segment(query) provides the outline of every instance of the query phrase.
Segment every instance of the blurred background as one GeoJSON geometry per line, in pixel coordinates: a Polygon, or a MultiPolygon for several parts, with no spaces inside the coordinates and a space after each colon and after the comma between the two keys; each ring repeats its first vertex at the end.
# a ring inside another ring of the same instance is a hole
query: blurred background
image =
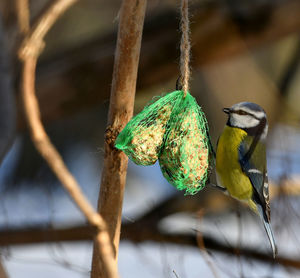
{"type": "MultiPolygon", "coordinates": [[[[143,167],[129,162],[124,204],[119,261],[120,277],[171,277],[176,278],[211,277],[300,277],[300,26],[300,0],[192,0],[190,4],[191,21],[192,63],[191,91],[206,114],[214,146],[227,118],[221,109],[242,101],[256,102],[266,110],[270,126],[267,149],[271,196],[272,225],[279,249],[278,258],[273,260],[268,239],[259,218],[246,207],[209,186],[193,197],[177,191],[163,178],[158,165],[143,167]]],[[[10,0],[0,0],[0,236],[2,271],[9,277],[89,277],[92,252],[92,230],[34,148],[28,134],[20,99],[20,65],[16,51],[20,39],[16,15],[16,4],[10,0]]],[[[36,86],[43,121],[51,139],[62,155],[67,165],[79,182],[84,192],[96,208],[104,152],[103,141],[106,125],[119,11],[121,1],[81,0],[69,9],[57,22],[46,37],[46,47],[38,63],[36,86]]],[[[147,8],[138,75],[135,109],[136,114],[155,96],[175,90],[175,84],[179,74],[179,4],[177,0],[149,0],[147,8]]],[[[47,4],[46,0],[30,1],[32,23],[47,4]]],[[[210,179],[214,183],[214,173],[210,179]]]]}

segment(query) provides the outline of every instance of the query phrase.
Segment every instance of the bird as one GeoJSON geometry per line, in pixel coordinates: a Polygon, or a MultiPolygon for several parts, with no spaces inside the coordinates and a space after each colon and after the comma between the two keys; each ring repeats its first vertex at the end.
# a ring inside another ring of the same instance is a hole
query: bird
{"type": "Polygon", "coordinates": [[[266,114],[262,107],[257,104],[250,102],[240,102],[229,108],[224,108],[223,111],[228,115],[228,119],[223,131],[218,140],[216,152],[216,171],[217,187],[225,191],[234,198],[247,203],[251,210],[258,214],[264,225],[272,250],[274,259],[277,253],[277,248],[270,223],[270,212],[269,189],[267,170],[266,151],[266,141],[268,130],[268,124],[266,114]]]}

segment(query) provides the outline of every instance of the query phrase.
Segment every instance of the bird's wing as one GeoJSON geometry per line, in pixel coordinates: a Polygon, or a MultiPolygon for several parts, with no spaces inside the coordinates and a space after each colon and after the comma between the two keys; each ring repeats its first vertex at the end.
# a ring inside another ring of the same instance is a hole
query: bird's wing
{"type": "Polygon", "coordinates": [[[241,143],[239,147],[239,160],[242,170],[249,178],[254,190],[254,193],[252,198],[255,203],[262,206],[264,213],[264,217],[266,217],[269,222],[270,218],[269,192],[268,182],[266,162],[266,148],[265,143],[255,139],[251,136],[247,136],[241,143]]]}
{"type": "Polygon", "coordinates": [[[257,207],[257,211],[263,223],[269,239],[273,252],[274,259],[277,253],[277,248],[276,244],[270,224],[270,214],[269,191],[266,162],[266,148],[264,143],[257,140],[253,140],[253,137],[247,136],[241,143],[239,147],[239,161],[242,169],[244,173],[248,176],[253,187],[253,194],[252,199],[255,203],[257,207]]]}

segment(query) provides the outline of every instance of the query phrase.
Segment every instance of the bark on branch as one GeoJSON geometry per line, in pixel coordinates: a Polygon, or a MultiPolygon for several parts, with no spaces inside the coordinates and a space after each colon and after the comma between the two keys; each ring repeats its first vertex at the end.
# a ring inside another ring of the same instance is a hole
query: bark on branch
{"type": "MultiPolygon", "coordinates": [[[[114,148],[114,142],[118,134],[125,126],[131,117],[133,113],[137,74],[139,61],[142,34],[147,0],[123,0],[120,12],[120,17],[116,50],[112,83],[108,121],[108,127],[106,132],[104,164],[98,203],[98,210],[108,224],[108,229],[114,248],[115,259],[117,260],[121,223],[121,218],[128,159],[124,153],[114,148]]],[[[101,277],[106,278],[105,274],[98,264],[100,258],[99,253],[98,246],[94,244],[94,250],[91,277],[96,278],[101,277]]]]}

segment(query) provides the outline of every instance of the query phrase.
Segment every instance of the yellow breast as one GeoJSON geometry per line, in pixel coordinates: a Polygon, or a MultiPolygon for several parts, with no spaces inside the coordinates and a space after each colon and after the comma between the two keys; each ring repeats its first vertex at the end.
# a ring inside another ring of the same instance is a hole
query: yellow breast
{"type": "Polygon", "coordinates": [[[239,163],[239,159],[238,148],[241,142],[247,134],[244,130],[238,128],[234,128],[226,126],[222,134],[219,139],[216,155],[216,168],[218,180],[219,185],[227,188],[227,190],[231,196],[241,200],[249,201],[252,196],[252,187],[251,183],[249,179],[242,171],[241,167],[239,163]]]}

